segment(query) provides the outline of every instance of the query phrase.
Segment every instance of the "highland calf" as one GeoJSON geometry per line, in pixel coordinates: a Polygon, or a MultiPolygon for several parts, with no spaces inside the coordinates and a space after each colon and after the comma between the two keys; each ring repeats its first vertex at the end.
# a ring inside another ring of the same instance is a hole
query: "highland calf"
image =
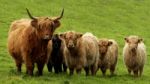
{"type": "Polygon", "coordinates": [[[61,35],[61,37],[63,37],[65,41],[66,45],[66,47],[64,51],[66,62],[67,65],[70,71],[70,75],[72,75],[75,69],[77,73],[80,73],[82,68],[84,68],[86,72],[86,75],[90,74],[89,73],[89,68],[91,71],[92,75],[95,75],[96,73],[98,62],[99,54],[98,49],[98,45],[96,37],[90,33],[87,33],[83,35],[79,33],[77,33],[73,31],[68,31],[70,32],[66,32],[66,33],[61,35]]]}
{"type": "Polygon", "coordinates": [[[26,66],[27,74],[32,75],[33,75],[34,65],[36,62],[38,69],[38,75],[42,75],[43,68],[45,63],[46,63],[48,58],[47,55],[47,46],[48,42],[51,38],[55,29],[59,27],[60,25],[60,21],[58,21],[62,18],[64,10],[63,12],[62,10],[61,16],[57,17],[56,17],[52,19],[48,17],[33,17],[27,9],[27,12],[31,20],[30,19],[26,19],[14,21],[11,25],[9,32],[8,39],[8,50],[10,54],[14,59],[16,63],[17,69],[20,73],[21,71],[22,63],[25,62],[26,66]]]}
{"type": "Polygon", "coordinates": [[[66,67],[64,59],[64,53],[63,55],[64,45],[65,47],[64,43],[60,38],[58,34],[54,34],[52,38],[53,39],[49,41],[48,46],[48,54],[49,58],[47,66],[49,72],[53,72],[52,71],[53,66],[56,74],[57,73],[62,72],[62,65],[63,67],[63,71],[66,72],[67,67],[66,67]]]}
{"type": "Polygon", "coordinates": [[[103,74],[104,76],[105,74],[107,69],[110,69],[111,75],[115,74],[114,73],[117,62],[118,54],[118,45],[116,41],[115,40],[105,39],[100,39],[98,43],[99,45],[99,51],[100,55],[99,60],[99,64],[98,65],[101,70],[103,74]]]}
{"type": "Polygon", "coordinates": [[[125,45],[123,49],[123,51],[124,61],[127,68],[129,74],[131,74],[132,71],[134,74],[134,76],[141,76],[143,71],[144,66],[146,58],[146,49],[142,39],[137,36],[132,36],[134,35],[130,36],[125,38],[125,45]]]}

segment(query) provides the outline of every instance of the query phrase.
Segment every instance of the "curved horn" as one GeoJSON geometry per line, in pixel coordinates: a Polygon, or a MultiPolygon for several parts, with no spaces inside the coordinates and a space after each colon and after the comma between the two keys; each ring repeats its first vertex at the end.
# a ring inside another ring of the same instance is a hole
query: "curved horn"
{"type": "Polygon", "coordinates": [[[28,14],[31,19],[37,19],[33,17],[27,8],[26,9],[28,14]]]}
{"type": "Polygon", "coordinates": [[[64,7],[63,9],[60,16],[55,19],[56,20],[58,20],[62,18],[64,13],[64,7]]]}

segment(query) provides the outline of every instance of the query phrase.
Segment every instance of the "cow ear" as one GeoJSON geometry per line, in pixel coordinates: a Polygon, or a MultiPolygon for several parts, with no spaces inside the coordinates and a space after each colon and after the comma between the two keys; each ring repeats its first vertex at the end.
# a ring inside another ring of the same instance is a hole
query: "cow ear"
{"type": "Polygon", "coordinates": [[[37,19],[33,19],[31,22],[31,25],[36,28],[37,28],[37,23],[38,23],[37,19]]]}
{"type": "Polygon", "coordinates": [[[79,38],[83,36],[83,34],[79,33],[77,34],[77,38],[79,38]]]}
{"type": "Polygon", "coordinates": [[[53,27],[56,28],[60,26],[60,21],[56,20],[52,21],[54,22],[53,27]]]}
{"type": "Polygon", "coordinates": [[[60,35],[58,34],[53,34],[58,37],[60,35]]]}
{"type": "Polygon", "coordinates": [[[60,36],[59,34],[60,38],[65,38],[65,34],[60,34],[60,36]]]}
{"type": "Polygon", "coordinates": [[[125,37],[124,39],[128,44],[129,41],[127,37],[125,37]]]}
{"type": "Polygon", "coordinates": [[[110,46],[114,43],[111,41],[110,41],[108,42],[108,46],[110,46]]]}
{"type": "Polygon", "coordinates": [[[58,36],[58,34],[52,34],[54,35],[52,36],[57,38],[58,36]]]}
{"type": "Polygon", "coordinates": [[[141,38],[139,38],[138,40],[138,44],[139,43],[144,40],[141,38]]]}

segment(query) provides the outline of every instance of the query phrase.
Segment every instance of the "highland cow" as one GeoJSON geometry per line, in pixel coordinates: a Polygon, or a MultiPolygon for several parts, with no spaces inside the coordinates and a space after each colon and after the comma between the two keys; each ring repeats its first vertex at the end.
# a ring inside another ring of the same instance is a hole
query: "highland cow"
{"type": "Polygon", "coordinates": [[[63,70],[65,73],[67,68],[64,61],[64,56],[63,52],[64,48],[64,43],[60,38],[58,34],[54,34],[52,38],[53,39],[49,41],[48,46],[48,52],[49,60],[47,66],[49,72],[53,72],[52,71],[53,66],[56,74],[57,73],[62,72],[62,67],[63,65],[63,70]]]}
{"type": "Polygon", "coordinates": [[[99,56],[98,45],[96,37],[90,33],[87,33],[83,35],[79,33],[77,33],[73,31],[69,31],[62,35],[65,40],[66,46],[64,51],[66,62],[67,65],[70,71],[70,75],[72,75],[75,69],[77,73],[80,73],[82,68],[84,68],[86,72],[86,75],[90,74],[89,73],[89,68],[91,71],[92,75],[95,75],[96,73],[98,62],[99,56]]]}
{"type": "Polygon", "coordinates": [[[112,40],[108,39],[100,39],[99,42],[99,51],[100,55],[99,60],[99,65],[98,63],[100,70],[101,68],[101,70],[104,76],[105,74],[107,69],[109,69],[112,76],[114,73],[117,62],[118,54],[118,45],[116,41],[111,39],[112,40]]]}
{"type": "Polygon", "coordinates": [[[125,45],[123,49],[123,51],[124,61],[127,68],[129,74],[131,74],[132,71],[134,75],[135,76],[141,76],[143,71],[144,66],[146,58],[146,50],[145,46],[143,42],[143,39],[138,37],[139,36],[132,36],[134,35],[127,37],[125,39],[125,45]]]}
{"type": "Polygon", "coordinates": [[[61,16],[57,17],[56,17],[52,19],[48,17],[33,17],[27,9],[27,13],[31,19],[32,20],[28,19],[14,21],[11,25],[9,32],[8,39],[8,50],[11,56],[14,58],[18,72],[21,72],[22,63],[24,62],[26,64],[26,68],[27,72],[26,73],[30,75],[33,75],[34,65],[36,62],[38,70],[38,75],[42,75],[43,68],[48,59],[47,54],[47,46],[48,42],[51,38],[55,29],[59,27],[60,25],[60,21],[58,21],[62,18],[64,10],[62,11],[61,16]]]}

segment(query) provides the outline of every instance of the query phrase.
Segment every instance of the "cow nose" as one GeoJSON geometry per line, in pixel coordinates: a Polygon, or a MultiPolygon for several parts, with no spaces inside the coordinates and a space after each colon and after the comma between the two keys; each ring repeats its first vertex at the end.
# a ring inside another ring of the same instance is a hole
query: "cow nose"
{"type": "Polygon", "coordinates": [[[71,44],[67,46],[70,48],[73,48],[74,46],[75,45],[71,44]]]}
{"type": "Polygon", "coordinates": [[[49,35],[47,33],[44,37],[44,39],[45,39],[48,40],[46,39],[50,40],[51,39],[49,35]]]}
{"type": "Polygon", "coordinates": [[[133,53],[136,49],[137,48],[132,48],[131,50],[133,53]]]}

